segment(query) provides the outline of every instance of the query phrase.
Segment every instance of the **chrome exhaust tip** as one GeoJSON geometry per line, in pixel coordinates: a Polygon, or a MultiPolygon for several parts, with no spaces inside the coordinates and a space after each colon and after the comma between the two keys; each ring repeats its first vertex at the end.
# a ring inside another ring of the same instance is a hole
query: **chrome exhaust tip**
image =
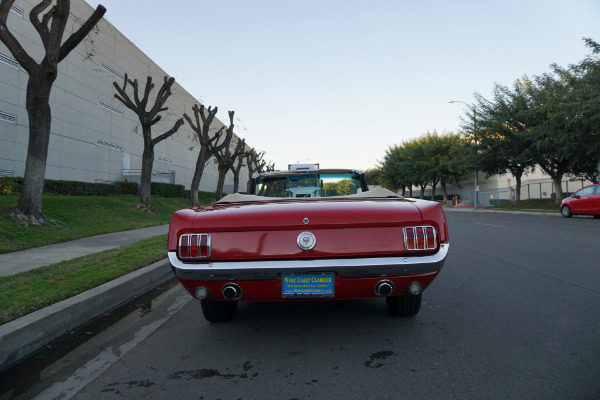
{"type": "Polygon", "coordinates": [[[228,283],[224,284],[221,291],[223,296],[226,300],[240,300],[243,294],[241,289],[240,286],[235,283],[228,283]]]}
{"type": "Polygon", "coordinates": [[[392,281],[388,280],[382,280],[378,282],[377,282],[374,288],[374,293],[378,296],[382,296],[386,297],[390,295],[394,292],[395,288],[395,287],[392,281]]]}

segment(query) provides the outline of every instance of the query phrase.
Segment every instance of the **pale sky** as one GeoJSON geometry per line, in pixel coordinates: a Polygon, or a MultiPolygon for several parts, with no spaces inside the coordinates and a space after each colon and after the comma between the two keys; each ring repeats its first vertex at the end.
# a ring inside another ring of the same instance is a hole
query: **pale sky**
{"type": "Polygon", "coordinates": [[[510,86],[524,75],[538,75],[549,72],[552,62],[564,66],[580,62],[589,52],[581,38],[590,37],[600,43],[600,0],[495,0],[414,1],[370,0],[211,0],[126,0],[86,1],[94,8],[99,3],[108,8],[104,17],[205,106],[219,106],[217,118],[227,123],[227,110],[236,111],[236,134],[257,150],[266,152],[265,160],[275,162],[277,169],[286,169],[288,163],[319,163],[324,167],[369,169],[376,166],[390,146],[434,130],[440,133],[459,130],[461,116],[468,110],[464,105],[447,103],[452,99],[473,103],[475,91],[489,98],[494,83],[510,86]]]}

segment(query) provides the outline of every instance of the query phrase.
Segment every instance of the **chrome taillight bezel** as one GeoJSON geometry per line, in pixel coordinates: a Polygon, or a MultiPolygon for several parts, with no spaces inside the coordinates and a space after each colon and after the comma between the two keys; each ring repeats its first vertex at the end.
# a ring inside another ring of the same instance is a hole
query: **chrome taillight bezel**
{"type": "Polygon", "coordinates": [[[403,227],[404,247],[406,251],[429,251],[436,250],[439,246],[436,227],[424,224],[424,226],[419,226],[403,227]]]}
{"type": "Polygon", "coordinates": [[[182,260],[187,260],[208,259],[211,255],[211,248],[212,246],[211,235],[207,234],[184,234],[179,237],[178,252],[178,257],[182,260]]]}

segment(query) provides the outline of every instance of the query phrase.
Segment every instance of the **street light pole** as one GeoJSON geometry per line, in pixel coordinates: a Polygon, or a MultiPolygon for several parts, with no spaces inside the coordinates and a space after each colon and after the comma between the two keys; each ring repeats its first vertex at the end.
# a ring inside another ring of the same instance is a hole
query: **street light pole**
{"type": "Polygon", "coordinates": [[[478,153],[478,147],[476,127],[476,107],[463,101],[457,100],[450,100],[449,103],[461,103],[473,109],[473,130],[475,141],[475,183],[474,181],[475,189],[475,209],[478,209],[478,192],[479,194],[478,180],[477,159],[478,153]]]}

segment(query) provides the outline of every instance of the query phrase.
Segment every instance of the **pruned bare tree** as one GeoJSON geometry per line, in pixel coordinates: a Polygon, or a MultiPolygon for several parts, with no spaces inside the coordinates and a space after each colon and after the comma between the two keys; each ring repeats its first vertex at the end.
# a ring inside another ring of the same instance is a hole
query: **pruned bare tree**
{"type": "Polygon", "coordinates": [[[49,102],[51,90],[58,74],[58,64],[84,39],[106,12],[106,8],[100,5],[87,20],[72,34],[64,41],[63,36],[70,14],[70,0],[57,0],[54,5],[52,0],[44,0],[33,7],[29,15],[30,21],[40,37],[44,50],[43,57],[39,63],[28,53],[19,41],[8,29],[7,19],[14,0],[3,0],[0,4],[0,39],[29,75],[26,94],[26,107],[29,123],[29,138],[24,180],[20,197],[16,208],[12,216],[23,224],[39,225],[49,221],[42,211],[42,200],[52,116],[49,102]],[[40,14],[50,7],[49,11],[40,18],[40,14]]]}
{"type": "Polygon", "coordinates": [[[263,160],[265,152],[258,152],[257,153],[255,149],[251,149],[247,154],[245,158],[246,158],[246,163],[248,167],[248,184],[247,191],[250,195],[250,184],[252,176],[256,173],[259,173],[263,171],[266,165],[266,161],[263,160]]]}
{"type": "Polygon", "coordinates": [[[144,144],[142,163],[140,190],[140,202],[138,209],[151,213],[156,213],[155,209],[151,207],[151,180],[154,158],[154,148],[156,144],[172,136],[184,123],[183,118],[178,119],[171,129],[152,139],[152,126],[159,122],[162,117],[159,113],[168,110],[164,105],[171,94],[171,89],[176,80],[173,77],[169,78],[165,76],[163,84],[159,90],[151,107],[148,111],[146,109],[148,105],[151,92],[154,88],[152,81],[152,77],[148,76],[142,98],[140,100],[139,91],[139,87],[137,79],[131,81],[125,73],[124,83],[120,87],[116,81],[112,83],[118,93],[113,96],[128,108],[135,112],[139,119],[142,129],[144,144]],[[127,91],[128,85],[131,85],[133,93],[133,101],[127,91]]]}
{"type": "Polygon", "coordinates": [[[226,144],[224,140],[219,147],[215,145],[220,138],[225,127],[221,127],[211,138],[210,131],[210,127],[218,110],[218,106],[213,109],[209,107],[205,116],[205,106],[201,104],[199,105],[194,105],[192,109],[194,110],[195,124],[186,113],[184,117],[197,136],[200,146],[194,174],[192,180],[190,194],[190,206],[194,207],[199,205],[198,192],[199,186],[206,162],[218,152],[222,150],[226,144]]]}
{"type": "MultiPolygon", "coordinates": [[[[232,154],[231,143],[233,136],[234,122],[233,124],[234,116],[234,111],[229,111],[230,124],[226,131],[224,141],[220,144],[225,145],[214,155],[218,164],[218,179],[216,193],[216,199],[218,200],[222,197],[224,184],[226,175],[239,155],[238,150],[240,146],[236,146],[232,154]]],[[[243,144],[241,148],[244,148],[245,144],[245,140],[241,140],[243,144]]]]}
{"type": "Polygon", "coordinates": [[[237,193],[239,190],[239,183],[240,179],[239,177],[242,167],[246,165],[246,158],[249,153],[246,149],[245,140],[242,140],[237,143],[235,151],[236,156],[235,160],[232,165],[231,170],[233,174],[234,180],[233,193],[237,193]]]}

